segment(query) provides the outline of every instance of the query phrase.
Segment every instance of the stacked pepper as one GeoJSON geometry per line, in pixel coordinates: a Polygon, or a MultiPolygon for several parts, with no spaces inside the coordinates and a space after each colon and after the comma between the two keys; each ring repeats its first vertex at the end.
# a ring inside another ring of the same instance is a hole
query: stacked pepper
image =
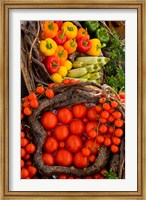
{"type": "MultiPolygon", "coordinates": [[[[67,59],[69,54],[73,54],[76,50],[85,54],[93,56],[99,56],[101,53],[101,49],[103,46],[101,45],[100,38],[94,38],[90,39],[90,35],[88,33],[92,34],[92,31],[96,31],[99,26],[98,22],[91,21],[87,21],[87,22],[83,24],[86,25],[86,28],[79,28],[71,22],[67,21],[66,22],[58,21],[44,21],[43,24],[43,28],[42,39],[40,42],[40,49],[41,53],[46,57],[44,58],[43,62],[47,70],[52,77],[53,80],[58,83],[61,83],[66,75],[68,74],[68,69],[69,71],[72,67],[72,63],[68,60],[67,59]]],[[[101,36],[101,34],[99,31],[98,35],[101,36]]]]}

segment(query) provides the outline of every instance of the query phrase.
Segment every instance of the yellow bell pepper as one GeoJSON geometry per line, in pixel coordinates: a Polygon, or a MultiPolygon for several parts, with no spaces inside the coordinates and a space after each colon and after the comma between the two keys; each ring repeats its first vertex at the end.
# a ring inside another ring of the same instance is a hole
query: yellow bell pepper
{"type": "Polygon", "coordinates": [[[52,79],[57,83],[61,83],[63,80],[62,76],[58,73],[55,73],[51,75],[52,79]]]}
{"type": "Polygon", "coordinates": [[[67,70],[64,66],[60,66],[59,70],[56,72],[58,73],[63,77],[65,77],[67,74],[67,70]]]}
{"type": "Polygon", "coordinates": [[[64,22],[62,26],[62,30],[63,30],[68,39],[73,39],[77,36],[77,32],[78,30],[76,26],[71,22],[67,22],[69,21],[65,22],[64,22]]]}
{"type": "Polygon", "coordinates": [[[72,67],[72,62],[71,62],[68,60],[66,60],[64,64],[64,67],[68,70],[70,70],[72,67]]]}
{"type": "Polygon", "coordinates": [[[47,38],[47,39],[40,41],[40,51],[46,56],[52,56],[55,52],[57,48],[57,45],[55,41],[50,38],[47,38]]]}
{"type": "Polygon", "coordinates": [[[99,39],[93,38],[94,39],[90,39],[91,43],[91,48],[85,53],[92,56],[99,56],[101,52],[101,47],[102,49],[101,43],[99,39]]]}

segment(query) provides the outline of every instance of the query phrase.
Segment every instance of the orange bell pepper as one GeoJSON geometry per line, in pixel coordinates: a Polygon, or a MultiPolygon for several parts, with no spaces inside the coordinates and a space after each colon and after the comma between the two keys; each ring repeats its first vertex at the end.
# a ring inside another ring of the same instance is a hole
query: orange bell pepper
{"type": "Polygon", "coordinates": [[[58,25],[55,23],[51,21],[44,21],[43,24],[43,31],[42,38],[44,39],[49,38],[53,38],[57,35],[58,29],[58,25]]]}
{"type": "Polygon", "coordinates": [[[89,39],[90,39],[90,35],[88,34],[87,30],[81,27],[80,29],[79,27],[76,38],[77,39],[81,37],[85,37],[89,39]]]}
{"type": "Polygon", "coordinates": [[[77,44],[75,39],[73,40],[74,39],[70,39],[68,40],[67,40],[63,46],[64,48],[68,53],[69,54],[70,54],[76,51],[77,47],[77,44]]]}
{"type": "Polygon", "coordinates": [[[68,56],[68,54],[67,50],[65,50],[62,46],[58,45],[56,50],[54,56],[58,58],[60,65],[64,65],[65,62],[68,56]]]}

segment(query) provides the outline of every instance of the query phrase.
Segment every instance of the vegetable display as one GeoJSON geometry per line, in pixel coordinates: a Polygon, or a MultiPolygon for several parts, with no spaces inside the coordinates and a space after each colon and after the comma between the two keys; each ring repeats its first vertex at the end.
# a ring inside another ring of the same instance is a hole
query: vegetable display
{"type": "MultiPolygon", "coordinates": [[[[21,178],[24,179],[84,179],[117,179],[125,178],[125,112],[124,73],[119,65],[114,73],[115,65],[119,62],[115,60],[122,50],[117,37],[117,43],[109,30],[103,21],[83,21],[79,22],[73,21],[43,21],[41,22],[27,22],[27,24],[22,26],[22,73],[28,90],[28,94],[23,96],[21,103],[21,178]],[[114,45],[117,45],[120,50],[114,53],[114,45]],[[29,41],[28,40],[30,32],[33,33],[29,41]],[[119,83],[115,84],[119,77],[119,83]]],[[[121,65],[124,63],[121,56],[121,65]]]]}

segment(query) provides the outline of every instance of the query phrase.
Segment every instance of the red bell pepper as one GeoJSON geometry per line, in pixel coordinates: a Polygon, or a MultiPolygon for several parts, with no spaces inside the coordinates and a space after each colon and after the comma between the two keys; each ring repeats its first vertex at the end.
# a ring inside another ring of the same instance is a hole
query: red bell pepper
{"type": "Polygon", "coordinates": [[[61,29],[63,22],[64,21],[56,21],[54,22],[58,25],[59,31],[61,29]]]}
{"type": "Polygon", "coordinates": [[[86,37],[85,38],[84,36],[77,39],[77,43],[78,47],[77,45],[77,50],[80,52],[85,53],[91,48],[91,44],[90,40],[86,37]]]}
{"type": "Polygon", "coordinates": [[[47,70],[50,74],[52,74],[58,71],[60,67],[60,64],[58,58],[54,56],[49,56],[45,58],[43,62],[47,70]]]}
{"type": "Polygon", "coordinates": [[[63,30],[59,30],[61,31],[58,31],[57,35],[53,38],[55,42],[59,45],[63,45],[66,41],[67,40],[67,36],[65,35],[63,30]]]}

